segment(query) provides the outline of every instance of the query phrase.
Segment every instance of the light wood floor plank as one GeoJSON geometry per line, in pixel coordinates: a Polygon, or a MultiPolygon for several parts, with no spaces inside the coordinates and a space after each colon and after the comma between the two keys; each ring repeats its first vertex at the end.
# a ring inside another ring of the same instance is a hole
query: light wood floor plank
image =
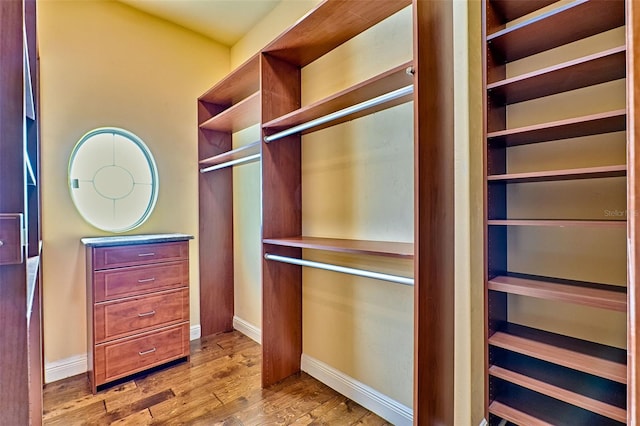
{"type": "Polygon", "coordinates": [[[241,333],[234,332],[208,337],[192,342],[190,361],[175,364],[135,376],[92,395],[85,374],[46,385],[44,391],[44,425],[175,425],[182,424],[211,426],[296,425],[340,425],[389,426],[389,423],[304,373],[292,376],[266,389],[261,389],[261,347],[241,333]]]}

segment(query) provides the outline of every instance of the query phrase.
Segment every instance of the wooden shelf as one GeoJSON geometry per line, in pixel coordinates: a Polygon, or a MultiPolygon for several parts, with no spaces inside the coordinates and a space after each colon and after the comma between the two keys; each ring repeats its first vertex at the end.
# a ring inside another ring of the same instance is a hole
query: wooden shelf
{"type": "Polygon", "coordinates": [[[488,368],[489,375],[542,394],[612,419],[621,422],[626,422],[626,410],[615,406],[554,385],[523,374],[494,365],[488,368]]]}
{"type": "Polygon", "coordinates": [[[510,62],[600,33],[621,26],[625,24],[625,5],[624,0],[611,0],[607,1],[593,0],[577,0],[568,4],[487,36],[487,42],[492,52],[502,58],[504,62],[510,62]]]}
{"type": "Polygon", "coordinates": [[[414,245],[410,243],[378,241],[324,238],[303,236],[299,237],[268,239],[262,240],[265,244],[312,249],[355,254],[361,254],[413,259],[414,255],[414,245]]]}
{"type": "Polygon", "coordinates": [[[259,123],[260,119],[260,94],[257,92],[200,124],[199,128],[224,132],[235,132],[259,123]]]}
{"type": "Polygon", "coordinates": [[[491,3],[498,12],[505,22],[511,21],[515,19],[519,18],[556,2],[558,0],[533,0],[523,1],[501,0],[492,0],[491,3]]]}
{"type": "Polygon", "coordinates": [[[627,294],[624,287],[620,287],[608,285],[599,285],[575,281],[545,279],[545,277],[525,278],[510,276],[497,276],[488,280],[488,289],[512,294],[565,302],[622,312],[627,312],[627,294]]]}
{"type": "Polygon", "coordinates": [[[493,401],[489,406],[489,413],[490,413],[517,425],[538,426],[553,426],[552,424],[539,419],[523,412],[498,401],[493,401]]]}
{"type": "MultiPolygon", "coordinates": [[[[327,98],[321,100],[263,124],[263,128],[278,130],[295,126],[313,120],[393,91],[413,84],[413,76],[406,73],[407,68],[412,67],[412,62],[410,61],[337,93],[327,98]]],[[[303,134],[319,130],[401,104],[413,100],[413,95],[405,95],[405,96],[365,110],[351,114],[302,132],[303,134]]]]}
{"type": "Polygon", "coordinates": [[[626,48],[621,46],[581,58],[489,84],[487,85],[488,95],[496,102],[500,104],[511,104],[547,96],[620,79],[626,77],[626,48]]]}
{"type": "Polygon", "coordinates": [[[626,361],[626,351],[590,342],[510,324],[505,331],[498,331],[488,338],[489,345],[518,353],[561,366],[624,384],[627,382],[626,361]]]}
{"type": "Polygon", "coordinates": [[[592,220],[551,220],[507,219],[491,219],[486,221],[489,226],[533,226],[556,227],[578,227],[601,228],[622,228],[626,227],[626,220],[608,220],[604,221],[592,220]]]}
{"type": "Polygon", "coordinates": [[[622,109],[613,111],[551,122],[529,126],[493,132],[487,134],[488,143],[492,146],[504,146],[508,147],[549,141],[567,139],[608,133],[622,131],[626,130],[626,110],[622,109]]]}
{"type": "Polygon", "coordinates": [[[260,71],[259,67],[260,59],[258,53],[246,61],[213,87],[202,95],[198,100],[201,101],[223,106],[227,107],[237,103],[255,93],[259,90],[259,75],[260,71]]]}
{"type": "Polygon", "coordinates": [[[495,175],[491,175],[487,176],[487,181],[492,182],[519,183],[527,183],[553,181],[575,180],[600,178],[621,177],[626,176],[626,165],[614,165],[612,166],[606,166],[572,169],[568,169],[545,171],[541,171],[521,173],[515,173],[495,175]]]}
{"type": "Polygon", "coordinates": [[[243,158],[260,153],[260,147],[261,143],[259,141],[257,142],[251,143],[241,147],[198,161],[200,166],[212,166],[231,161],[243,158]]]}
{"type": "Polygon", "coordinates": [[[325,0],[263,49],[263,52],[299,66],[304,67],[348,40],[411,4],[411,0],[378,0],[358,6],[349,1],[331,1],[325,0]]]}

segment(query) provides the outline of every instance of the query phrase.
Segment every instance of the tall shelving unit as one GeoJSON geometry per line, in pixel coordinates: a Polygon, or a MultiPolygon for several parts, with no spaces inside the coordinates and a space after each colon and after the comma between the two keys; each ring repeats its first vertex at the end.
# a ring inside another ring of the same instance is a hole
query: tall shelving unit
{"type": "MultiPolygon", "coordinates": [[[[517,104],[559,94],[575,96],[573,91],[627,78],[627,66],[636,67],[628,44],[610,48],[574,59],[513,76],[508,73],[510,67],[518,60],[538,60],[535,55],[622,27],[627,16],[627,35],[633,34],[633,2],[584,0],[555,4],[554,0],[517,1],[513,0],[483,0],[483,25],[485,92],[485,219],[486,263],[485,267],[486,323],[486,407],[489,424],[496,425],[504,420],[517,424],[636,424],[636,381],[627,369],[627,360],[634,361],[633,337],[635,333],[633,257],[627,256],[628,274],[626,287],[597,278],[591,282],[519,271],[512,260],[519,245],[533,244],[523,229],[554,229],[557,235],[576,228],[587,235],[594,232],[619,232],[626,229],[629,237],[635,230],[635,214],[628,214],[626,218],[593,216],[547,218],[529,210],[529,217],[513,216],[511,196],[523,202],[517,195],[524,185],[563,185],[564,191],[571,191],[575,182],[609,180],[614,188],[627,190],[628,210],[635,199],[634,178],[635,161],[632,155],[633,132],[627,132],[627,163],[511,172],[513,150],[526,145],[533,149],[557,147],[574,140],[573,152],[578,158],[585,137],[604,136],[634,128],[631,118],[633,109],[616,109],[524,126],[509,126],[509,111],[517,104]],[[609,312],[627,313],[629,342],[627,350],[511,322],[513,302],[523,297],[590,307],[609,312]]],[[[627,79],[628,93],[636,90],[631,79],[627,79]]],[[[597,203],[598,193],[589,194],[597,203]]]]}
{"type": "MultiPolygon", "coordinates": [[[[255,146],[231,151],[230,133],[255,122],[256,111],[263,132],[259,147],[262,177],[262,313],[262,385],[267,387],[300,370],[302,350],[302,266],[274,261],[273,256],[301,260],[303,248],[345,253],[414,259],[415,271],[414,393],[414,424],[453,423],[453,239],[453,6],[452,1],[436,2],[425,0],[382,0],[372,2],[353,0],[325,0],[199,99],[199,124],[200,166],[211,167],[222,161],[240,161],[256,154],[255,146]],[[302,235],[301,135],[371,114],[410,101],[414,101],[415,206],[415,244],[407,243],[335,239],[302,235]],[[413,61],[393,65],[383,72],[309,105],[301,106],[301,69],[381,21],[413,4],[413,61]]],[[[208,292],[210,300],[201,303],[201,317],[216,315],[223,327],[203,327],[203,334],[230,329],[233,304],[231,225],[231,175],[217,170],[213,179],[203,174],[200,179],[200,219],[201,293],[208,292]]]]}
{"type": "Polygon", "coordinates": [[[0,335],[0,345],[3,349],[0,359],[0,408],[3,423],[11,424],[42,424],[42,363],[40,263],[41,248],[40,211],[39,74],[36,29],[36,0],[8,0],[0,8],[0,20],[3,24],[3,40],[0,47],[0,173],[0,320],[3,325],[0,335]]]}
{"type": "Polygon", "coordinates": [[[259,158],[260,141],[232,150],[232,133],[259,123],[259,104],[260,100],[259,81],[259,55],[254,55],[198,99],[198,145],[200,174],[199,179],[199,210],[200,220],[199,239],[200,261],[200,296],[201,332],[203,336],[232,330],[234,306],[233,228],[233,180],[231,166],[259,158]]]}

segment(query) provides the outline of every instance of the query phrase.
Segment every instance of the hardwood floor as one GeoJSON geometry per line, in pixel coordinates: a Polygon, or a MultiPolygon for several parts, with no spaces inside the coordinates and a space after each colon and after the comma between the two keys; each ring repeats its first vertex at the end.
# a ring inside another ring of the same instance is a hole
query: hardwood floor
{"type": "Polygon", "coordinates": [[[139,425],[155,424],[226,425],[390,425],[386,421],[304,373],[289,378],[267,389],[260,389],[261,347],[238,331],[209,337],[191,342],[191,362],[184,362],[139,375],[92,395],[86,374],[76,376],[46,385],[44,389],[44,425],[139,425]]]}

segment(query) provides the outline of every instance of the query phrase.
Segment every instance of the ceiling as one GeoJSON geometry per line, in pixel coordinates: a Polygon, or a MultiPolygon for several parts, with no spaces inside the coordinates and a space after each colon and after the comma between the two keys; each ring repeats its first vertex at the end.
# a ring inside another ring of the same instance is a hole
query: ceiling
{"type": "Polygon", "coordinates": [[[204,35],[228,46],[233,45],[280,2],[280,0],[119,0],[122,2],[150,14],[180,25],[186,28],[204,35]]]}

